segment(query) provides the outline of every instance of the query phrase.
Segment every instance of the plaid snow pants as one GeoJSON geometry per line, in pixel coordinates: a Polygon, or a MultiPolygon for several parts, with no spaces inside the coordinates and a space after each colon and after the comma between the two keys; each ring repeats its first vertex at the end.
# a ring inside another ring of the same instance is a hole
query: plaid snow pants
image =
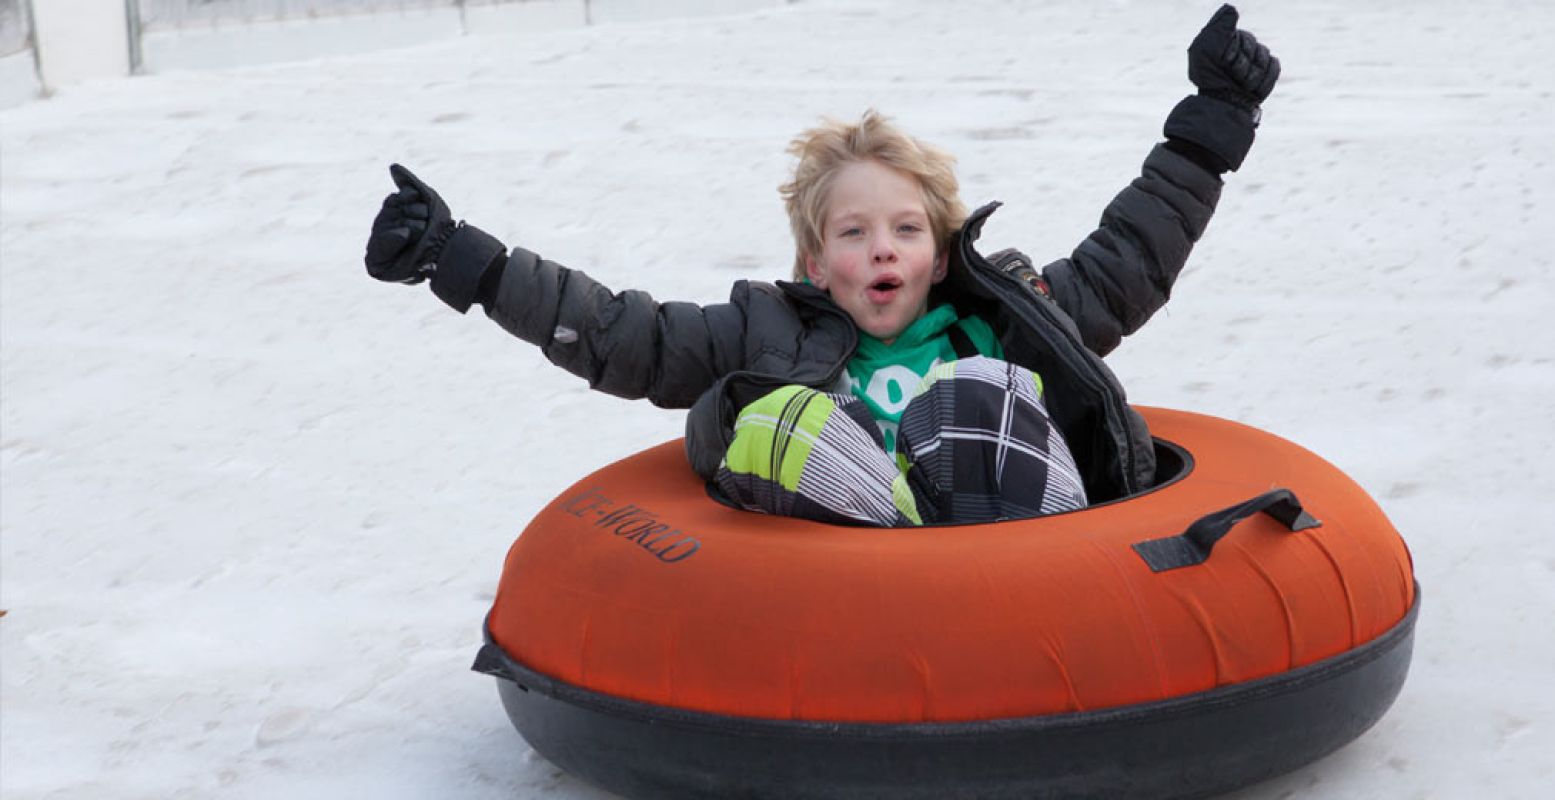
{"type": "Polygon", "coordinates": [[[736,420],[734,438],[714,480],[727,496],[747,510],[830,522],[893,526],[978,522],[1031,517],[1085,507],[1088,500],[1067,442],[1051,423],[1041,397],[1041,379],[1024,368],[995,359],[975,357],[937,365],[925,378],[900,417],[895,464],[883,448],[880,431],[862,401],[850,394],[827,393],[795,385],[779,388],[743,409],[736,420]]]}

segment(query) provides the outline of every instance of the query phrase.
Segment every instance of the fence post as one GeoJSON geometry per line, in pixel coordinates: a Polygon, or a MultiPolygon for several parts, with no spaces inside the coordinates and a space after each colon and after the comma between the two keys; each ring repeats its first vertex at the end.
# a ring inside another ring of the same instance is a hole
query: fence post
{"type": "Polygon", "coordinates": [[[27,28],[27,45],[30,49],[34,66],[34,72],[40,91],[48,92],[43,83],[42,65],[39,53],[37,30],[35,17],[32,6],[32,0],[22,0],[22,8],[27,28]]]}
{"type": "Polygon", "coordinates": [[[129,71],[132,76],[141,73],[143,63],[141,19],[139,4],[139,0],[125,0],[126,29],[128,42],[129,64],[129,71]]]}

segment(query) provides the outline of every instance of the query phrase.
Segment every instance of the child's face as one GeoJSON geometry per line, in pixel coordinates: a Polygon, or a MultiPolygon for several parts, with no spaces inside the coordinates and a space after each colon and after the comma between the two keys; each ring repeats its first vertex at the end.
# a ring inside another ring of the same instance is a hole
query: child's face
{"type": "Polygon", "coordinates": [[[806,257],[807,276],[814,285],[829,292],[833,300],[850,315],[860,329],[888,343],[926,312],[930,288],[946,276],[946,257],[936,253],[936,243],[922,199],[922,189],[913,178],[877,161],[853,162],[839,169],[830,191],[827,216],[823,223],[821,253],[806,257]]]}

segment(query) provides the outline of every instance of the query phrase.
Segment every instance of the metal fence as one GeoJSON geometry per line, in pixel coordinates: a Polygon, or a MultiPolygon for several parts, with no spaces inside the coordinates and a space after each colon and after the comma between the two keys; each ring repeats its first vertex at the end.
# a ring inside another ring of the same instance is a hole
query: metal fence
{"type": "Polygon", "coordinates": [[[134,21],[142,31],[172,30],[187,27],[227,23],[260,22],[333,16],[362,13],[487,5],[521,2],[525,0],[128,0],[134,21]]]}
{"type": "Polygon", "coordinates": [[[0,57],[5,57],[33,48],[33,35],[28,0],[0,0],[0,57]]]}

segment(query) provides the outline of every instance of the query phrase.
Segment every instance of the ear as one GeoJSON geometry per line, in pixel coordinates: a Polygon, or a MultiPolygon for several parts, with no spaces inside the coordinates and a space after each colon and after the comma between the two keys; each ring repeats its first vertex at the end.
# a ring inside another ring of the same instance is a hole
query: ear
{"type": "Polygon", "coordinates": [[[806,275],[809,279],[811,284],[822,290],[828,290],[826,272],[812,255],[806,254],[804,258],[806,270],[806,275]]]}
{"type": "Polygon", "coordinates": [[[942,252],[936,258],[934,268],[931,274],[931,284],[937,284],[943,281],[948,275],[948,252],[942,252]]]}

